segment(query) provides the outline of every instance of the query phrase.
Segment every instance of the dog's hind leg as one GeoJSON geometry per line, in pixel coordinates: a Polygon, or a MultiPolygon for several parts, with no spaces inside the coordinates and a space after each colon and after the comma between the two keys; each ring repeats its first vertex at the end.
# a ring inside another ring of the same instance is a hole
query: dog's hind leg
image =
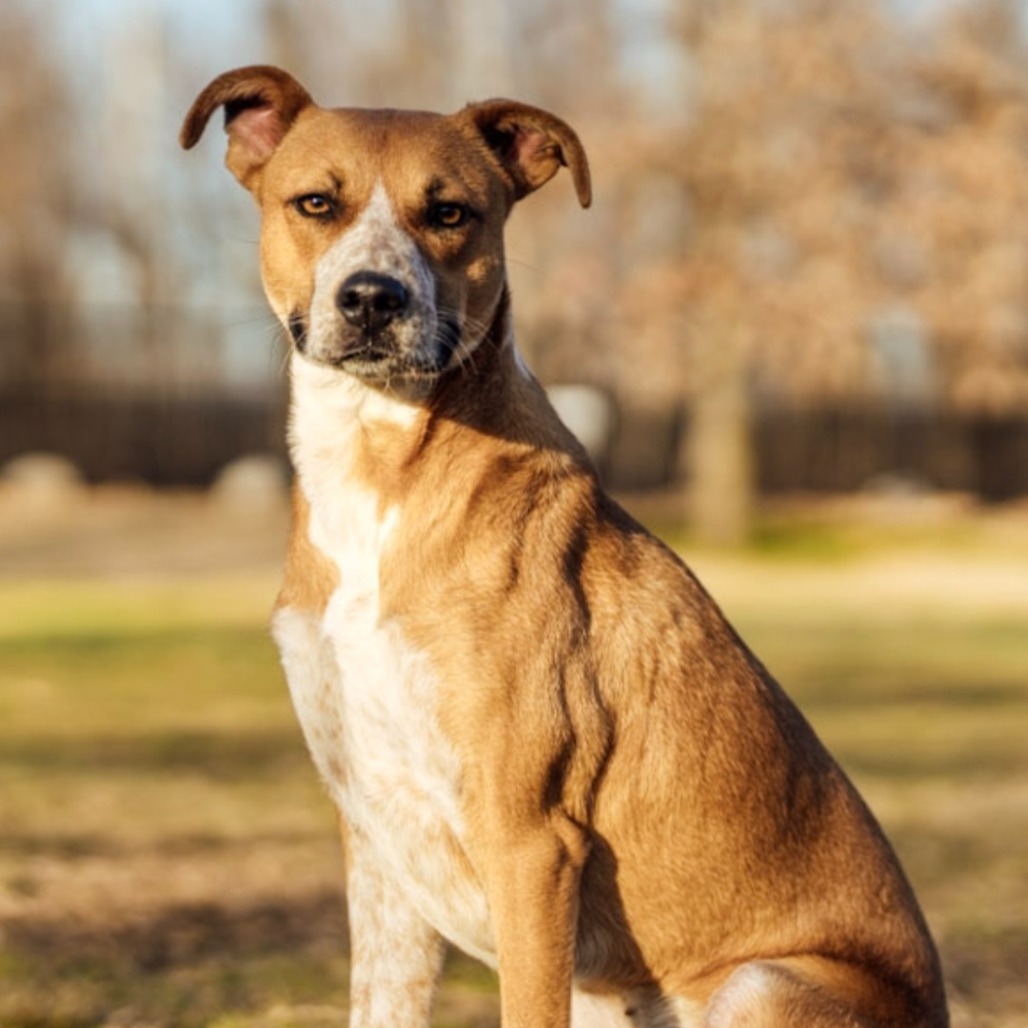
{"type": "Polygon", "coordinates": [[[876,1028],[876,1023],[864,1019],[848,1005],[817,985],[786,968],[771,962],[752,962],[738,967],[710,1000],[703,1028],[847,1028],[876,1028]]]}
{"type": "Polygon", "coordinates": [[[350,1028],[428,1028],[431,1022],[431,1010],[444,956],[444,941],[384,874],[368,844],[359,833],[344,826],[343,835],[347,869],[347,895],[351,962],[350,985],[350,1028]]]}

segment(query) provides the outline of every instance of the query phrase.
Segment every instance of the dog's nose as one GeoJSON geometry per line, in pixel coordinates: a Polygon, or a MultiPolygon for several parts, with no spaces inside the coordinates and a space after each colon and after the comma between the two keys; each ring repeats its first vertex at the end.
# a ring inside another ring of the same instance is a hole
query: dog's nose
{"type": "Polygon", "coordinates": [[[379,331],[407,310],[410,299],[409,291],[401,282],[389,276],[369,271],[362,271],[353,274],[342,283],[337,295],[338,308],[348,323],[371,333],[379,331]]]}

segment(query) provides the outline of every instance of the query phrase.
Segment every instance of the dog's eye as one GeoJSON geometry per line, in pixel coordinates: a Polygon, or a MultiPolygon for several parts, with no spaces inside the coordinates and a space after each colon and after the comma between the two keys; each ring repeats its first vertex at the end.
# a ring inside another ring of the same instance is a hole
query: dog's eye
{"type": "Polygon", "coordinates": [[[429,208],[428,219],[432,226],[438,228],[457,228],[463,226],[468,220],[470,216],[469,210],[466,206],[456,203],[436,203],[429,208]]]}
{"type": "Polygon", "coordinates": [[[331,197],[318,193],[311,193],[298,197],[293,201],[293,205],[300,214],[306,217],[320,219],[327,219],[333,217],[336,211],[335,201],[331,197]]]}

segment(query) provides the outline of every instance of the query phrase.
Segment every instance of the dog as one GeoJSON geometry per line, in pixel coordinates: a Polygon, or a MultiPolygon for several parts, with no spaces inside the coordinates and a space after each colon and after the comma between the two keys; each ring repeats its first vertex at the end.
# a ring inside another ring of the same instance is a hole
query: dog
{"type": "Polygon", "coordinates": [[[948,1020],[938,957],[913,892],[877,823],[802,716],[744,644],[685,565],[603,492],[585,452],[559,420],[514,346],[502,231],[513,205],[567,166],[580,204],[592,200],[587,158],[575,131],[549,112],[507,99],[471,104],[456,114],[321,108],[294,78],[275,67],[252,66],[221,74],[200,93],[182,125],[181,144],[192,148],[215,110],[224,108],[228,167],[260,204],[260,268],[269,303],[291,338],[290,451],[296,469],[291,542],[272,625],[292,697],[314,763],[341,815],[351,939],[351,1026],[426,1026],[447,941],[498,970],[504,1028],[727,1026],[945,1026],[948,1020]]]}

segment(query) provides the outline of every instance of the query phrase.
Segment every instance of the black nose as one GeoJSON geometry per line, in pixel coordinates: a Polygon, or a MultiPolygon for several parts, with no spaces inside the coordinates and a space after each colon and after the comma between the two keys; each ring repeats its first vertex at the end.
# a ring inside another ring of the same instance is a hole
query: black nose
{"type": "Polygon", "coordinates": [[[396,279],[376,272],[362,271],[349,276],[343,283],[337,293],[337,306],[348,323],[371,333],[379,331],[407,310],[410,298],[408,289],[396,279]]]}

